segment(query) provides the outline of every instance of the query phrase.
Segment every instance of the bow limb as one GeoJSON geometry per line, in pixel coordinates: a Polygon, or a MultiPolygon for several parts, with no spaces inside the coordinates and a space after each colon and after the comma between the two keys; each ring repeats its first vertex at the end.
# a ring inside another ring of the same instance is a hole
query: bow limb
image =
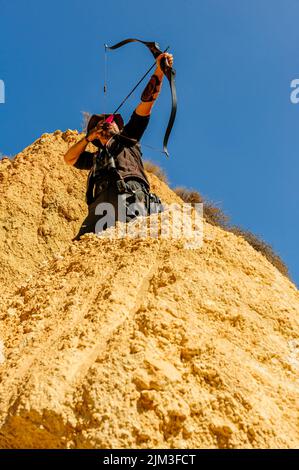
{"type": "Polygon", "coordinates": [[[119,48],[129,43],[134,42],[138,42],[144,44],[150,50],[154,57],[155,58],[157,58],[162,52],[158,43],[157,42],[143,41],[138,39],[132,38],[128,39],[126,39],[112,46],[105,45],[106,49],[109,50],[114,50],[119,48]]]}
{"type": "Polygon", "coordinates": [[[176,115],[177,109],[177,97],[175,83],[175,70],[169,67],[169,71],[166,76],[167,76],[170,85],[171,93],[172,105],[171,112],[166,131],[164,136],[163,143],[163,150],[167,157],[169,157],[168,149],[167,148],[168,140],[172,130],[176,115]]]}
{"type": "MultiPolygon", "coordinates": [[[[161,61],[161,67],[168,80],[170,87],[171,92],[172,104],[171,112],[166,131],[164,136],[163,143],[163,150],[167,157],[169,157],[167,146],[170,134],[175,120],[177,108],[177,99],[175,83],[175,76],[176,72],[173,68],[169,66],[166,60],[161,61]]],[[[129,43],[134,42],[138,42],[144,44],[151,52],[155,59],[163,52],[157,42],[144,41],[134,38],[130,38],[122,41],[112,46],[105,45],[106,50],[114,50],[119,48],[129,43]]]]}

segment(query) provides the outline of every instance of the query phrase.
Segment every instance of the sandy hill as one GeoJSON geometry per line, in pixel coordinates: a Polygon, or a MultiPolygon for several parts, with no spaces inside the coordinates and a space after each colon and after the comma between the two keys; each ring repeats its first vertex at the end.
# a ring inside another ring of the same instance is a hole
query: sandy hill
{"type": "MultiPolygon", "coordinates": [[[[0,162],[0,187],[1,241],[0,274],[2,288],[0,325],[0,447],[117,448],[253,448],[267,447],[282,448],[299,447],[298,407],[299,363],[299,294],[295,286],[242,238],[205,223],[203,246],[190,250],[183,239],[139,238],[110,239],[87,235],[79,242],[71,242],[85,214],[84,192],[87,174],[65,165],[63,155],[68,147],[80,137],[75,130],[44,135],[12,160],[5,159],[0,162]]],[[[167,203],[181,201],[170,189],[153,175],[149,175],[153,189],[167,203]]]]}

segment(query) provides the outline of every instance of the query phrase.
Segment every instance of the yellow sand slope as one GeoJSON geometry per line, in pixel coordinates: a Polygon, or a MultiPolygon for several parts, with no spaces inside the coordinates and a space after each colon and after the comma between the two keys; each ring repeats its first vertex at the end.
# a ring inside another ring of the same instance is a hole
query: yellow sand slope
{"type": "MultiPolygon", "coordinates": [[[[64,164],[63,155],[69,145],[80,137],[74,130],[45,135],[10,161],[0,161],[1,196],[0,201],[1,232],[0,276],[2,285],[0,341],[0,447],[117,448],[218,448],[299,447],[298,407],[299,367],[299,296],[297,288],[242,238],[205,223],[203,246],[189,250],[182,239],[136,238],[110,239],[87,235],[79,242],[71,242],[85,214],[84,194],[86,174],[64,164]]],[[[153,189],[166,203],[179,202],[179,198],[153,175],[149,175],[153,189]]]]}

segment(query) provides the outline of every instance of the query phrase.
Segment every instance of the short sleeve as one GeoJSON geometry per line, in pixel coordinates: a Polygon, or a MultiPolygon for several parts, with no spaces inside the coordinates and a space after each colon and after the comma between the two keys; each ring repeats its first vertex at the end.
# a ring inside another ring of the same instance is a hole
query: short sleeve
{"type": "Polygon", "coordinates": [[[83,170],[89,170],[92,168],[93,164],[93,157],[94,153],[86,151],[83,151],[80,155],[76,162],[73,166],[78,169],[83,170]]]}
{"type": "Polygon", "coordinates": [[[124,127],[120,135],[123,135],[137,140],[138,141],[140,140],[148,125],[150,118],[150,116],[143,116],[139,115],[134,111],[130,119],[126,125],[124,127]]]}

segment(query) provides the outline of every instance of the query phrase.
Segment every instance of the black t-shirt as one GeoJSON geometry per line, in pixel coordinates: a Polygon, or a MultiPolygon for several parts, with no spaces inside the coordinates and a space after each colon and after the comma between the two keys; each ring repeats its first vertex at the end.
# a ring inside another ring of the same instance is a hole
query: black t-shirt
{"type": "MultiPolygon", "coordinates": [[[[131,158],[138,158],[138,153],[140,153],[138,144],[146,129],[149,122],[150,116],[140,116],[134,111],[130,119],[123,129],[119,135],[120,139],[123,136],[120,152],[129,152],[131,158]],[[129,137],[126,141],[125,137],[129,137]]],[[[79,157],[74,165],[75,168],[82,170],[90,170],[93,166],[93,159],[94,153],[87,151],[83,151],[79,157]]],[[[117,156],[117,154],[115,155],[113,151],[114,156],[117,156]]]]}

